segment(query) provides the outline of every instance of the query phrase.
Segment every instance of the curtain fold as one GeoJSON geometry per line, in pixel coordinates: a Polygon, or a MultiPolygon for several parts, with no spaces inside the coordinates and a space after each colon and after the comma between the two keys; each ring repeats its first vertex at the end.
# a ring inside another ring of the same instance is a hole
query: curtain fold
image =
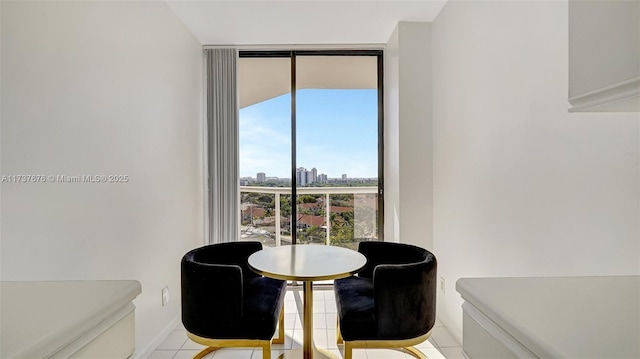
{"type": "Polygon", "coordinates": [[[237,94],[237,63],[238,53],[237,49],[223,48],[205,49],[206,59],[207,85],[207,110],[209,197],[208,201],[209,223],[209,244],[235,241],[239,239],[239,225],[238,221],[239,209],[239,145],[238,122],[239,118],[237,94]]]}

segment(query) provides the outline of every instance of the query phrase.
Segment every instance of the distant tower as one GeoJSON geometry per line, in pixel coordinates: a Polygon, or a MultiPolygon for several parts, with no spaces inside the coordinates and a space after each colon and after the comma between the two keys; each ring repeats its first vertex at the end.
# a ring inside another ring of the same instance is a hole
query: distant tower
{"type": "Polygon", "coordinates": [[[347,174],[342,174],[342,180],[345,181],[347,180],[347,174]]]}
{"type": "Polygon", "coordinates": [[[318,181],[318,177],[317,170],[316,168],[312,168],[311,173],[311,183],[314,183],[318,181]]]}
{"type": "Polygon", "coordinates": [[[262,172],[258,172],[260,173],[257,173],[257,181],[258,183],[262,183],[266,182],[266,174],[262,172]]]}
{"type": "Polygon", "coordinates": [[[307,183],[307,173],[306,168],[301,167],[296,170],[296,184],[299,186],[305,186],[307,183]]]}

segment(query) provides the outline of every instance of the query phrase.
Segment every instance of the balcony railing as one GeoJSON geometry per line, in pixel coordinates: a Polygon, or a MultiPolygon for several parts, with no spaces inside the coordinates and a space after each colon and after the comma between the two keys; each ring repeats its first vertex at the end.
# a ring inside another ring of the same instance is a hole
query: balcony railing
{"type": "MultiPolygon", "coordinates": [[[[297,238],[300,243],[302,235],[308,232],[314,232],[313,236],[309,235],[310,241],[318,243],[319,234],[323,237],[321,241],[328,245],[337,245],[354,248],[360,240],[377,240],[377,187],[298,187],[296,190],[298,197],[314,202],[298,204],[298,233],[297,238]],[[332,223],[332,208],[334,212],[334,223],[332,223]],[[332,240],[332,226],[336,226],[333,231],[334,236],[332,240]],[[332,195],[335,202],[332,206],[332,195]],[[337,234],[338,230],[342,230],[341,234],[337,234]],[[338,196],[342,201],[336,200],[338,196]]],[[[241,200],[241,239],[261,240],[265,246],[278,246],[291,243],[291,227],[290,208],[282,208],[283,202],[287,205],[296,205],[297,200],[291,201],[291,187],[274,187],[240,186],[241,200]],[[252,203],[251,198],[258,200],[262,200],[262,204],[252,203]],[[273,204],[265,204],[271,200],[273,195],[273,204]],[[251,194],[261,194],[266,196],[256,196],[251,194]],[[289,196],[283,201],[281,196],[289,196]]]]}

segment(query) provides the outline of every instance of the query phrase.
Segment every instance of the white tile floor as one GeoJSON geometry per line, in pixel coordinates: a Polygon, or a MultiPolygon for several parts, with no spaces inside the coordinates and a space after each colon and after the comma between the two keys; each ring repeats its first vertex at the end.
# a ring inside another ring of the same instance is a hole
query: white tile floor
{"type": "MultiPolygon", "coordinates": [[[[328,349],[342,358],[340,347],[336,343],[336,305],[333,291],[329,289],[314,288],[314,318],[313,322],[314,332],[314,342],[317,347],[328,349]]],[[[297,288],[288,290],[285,299],[285,344],[272,345],[272,358],[276,359],[283,351],[302,346],[302,290],[297,288]]],[[[437,321],[430,340],[417,346],[429,359],[463,359],[460,345],[441,323],[437,321]]],[[[201,350],[202,346],[188,339],[183,326],[179,325],[152,354],[148,359],[190,359],[201,350]]],[[[230,348],[218,350],[206,356],[205,359],[262,359],[262,348],[230,348]]],[[[405,353],[393,350],[377,349],[354,349],[353,354],[354,359],[393,359],[400,358],[407,359],[413,357],[405,353]]]]}

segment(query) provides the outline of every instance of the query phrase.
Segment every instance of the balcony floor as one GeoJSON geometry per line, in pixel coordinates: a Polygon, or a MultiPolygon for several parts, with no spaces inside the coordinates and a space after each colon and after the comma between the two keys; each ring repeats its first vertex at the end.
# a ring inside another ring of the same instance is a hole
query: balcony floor
{"type": "MultiPolygon", "coordinates": [[[[333,291],[329,288],[314,287],[314,322],[314,341],[317,347],[329,349],[341,357],[343,357],[335,340],[336,316],[336,305],[333,291]]],[[[285,344],[272,345],[272,358],[276,358],[285,351],[302,346],[302,292],[301,288],[293,287],[287,291],[285,299],[285,344]]],[[[148,359],[190,359],[201,350],[202,346],[188,339],[185,333],[184,327],[180,324],[152,354],[148,359]]],[[[431,359],[462,359],[461,346],[440,322],[436,320],[436,326],[433,331],[431,339],[417,346],[421,351],[431,359]]],[[[205,359],[262,359],[262,348],[231,348],[229,349],[221,349],[206,356],[205,359]]],[[[353,353],[354,359],[380,359],[413,358],[399,351],[380,349],[355,349],[353,353]]]]}

